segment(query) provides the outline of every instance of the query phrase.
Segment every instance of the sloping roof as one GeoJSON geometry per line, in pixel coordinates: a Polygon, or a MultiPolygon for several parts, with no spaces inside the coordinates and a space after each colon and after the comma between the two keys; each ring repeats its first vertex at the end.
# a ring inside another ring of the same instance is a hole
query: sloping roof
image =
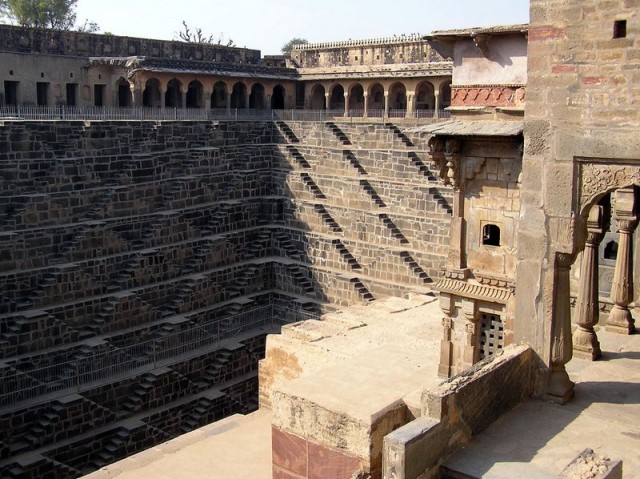
{"type": "Polygon", "coordinates": [[[415,133],[430,133],[434,135],[459,136],[517,136],[523,133],[523,121],[483,121],[461,120],[452,120],[446,122],[438,123],[407,129],[408,132],[415,133]]]}
{"type": "Polygon", "coordinates": [[[435,31],[425,37],[429,39],[439,39],[443,37],[471,37],[482,34],[489,35],[495,35],[519,33],[527,33],[529,28],[529,24],[516,24],[512,25],[503,25],[487,27],[476,27],[470,28],[435,31]]]}
{"type": "Polygon", "coordinates": [[[161,72],[184,73],[241,77],[252,77],[278,79],[293,79],[298,76],[295,69],[279,67],[271,67],[262,65],[224,62],[211,62],[190,60],[164,59],[140,57],[124,57],[114,58],[94,57],[90,59],[90,64],[94,65],[105,64],[124,67],[133,71],[140,70],[159,73],[161,72]]]}

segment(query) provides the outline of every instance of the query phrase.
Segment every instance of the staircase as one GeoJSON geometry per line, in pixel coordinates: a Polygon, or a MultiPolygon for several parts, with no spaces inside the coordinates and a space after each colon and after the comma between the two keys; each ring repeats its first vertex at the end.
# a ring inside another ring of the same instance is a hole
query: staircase
{"type": "Polygon", "coordinates": [[[50,255],[49,264],[58,264],[63,263],[67,261],[67,255],[74,251],[77,246],[77,244],[86,238],[86,233],[88,229],[88,225],[82,225],[77,232],[73,234],[70,240],[64,242],[60,247],[57,254],[50,255]]]}
{"type": "Polygon", "coordinates": [[[366,170],[365,170],[357,159],[355,155],[352,151],[348,150],[343,150],[343,158],[347,161],[357,170],[359,174],[363,175],[367,175],[368,174],[366,170]]]}
{"type": "Polygon", "coordinates": [[[347,263],[351,269],[361,269],[362,267],[357,261],[354,256],[350,253],[346,246],[342,242],[342,241],[338,239],[333,239],[332,243],[335,247],[339,253],[343,261],[347,263]]]}
{"type": "Polygon", "coordinates": [[[415,146],[411,140],[395,125],[391,123],[385,123],[385,126],[389,128],[395,135],[397,137],[408,147],[413,147],[415,146]]]}
{"type": "Polygon", "coordinates": [[[185,418],[180,428],[184,433],[190,432],[204,425],[202,419],[207,417],[211,406],[213,402],[209,399],[205,397],[201,397],[198,401],[197,405],[192,409],[190,414],[185,418]]]}
{"type": "Polygon", "coordinates": [[[449,215],[453,215],[453,209],[450,204],[448,200],[443,196],[437,188],[433,187],[428,190],[430,195],[435,199],[439,206],[443,208],[449,215]]]}
{"type": "Polygon", "coordinates": [[[148,396],[150,395],[154,388],[155,376],[151,374],[144,374],[141,378],[134,390],[130,393],[128,398],[123,405],[123,409],[129,413],[134,414],[141,411],[144,405],[147,401],[148,396]]]}
{"type": "Polygon", "coordinates": [[[217,352],[216,356],[211,365],[206,368],[202,378],[209,384],[213,386],[224,382],[230,374],[229,372],[225,370],[233,357],[233,353],[226,349],[222,349],[217,352]]]}
{"type": "Polygon", "coordinates": [[[412,151],[407,154],[412,164],[430,181],[437,181],[437,179],[431,170],[418,156],[415,152],[412,151]]]}
{"type": "Polygon", "coordinates": [[[94,203],[85,215],[84,220],[95,220],[104,217],[104,208],[111,198],[113,192],[109,189],[110,190],[104,190],[97,198],[94,203]]]}
{"type": "Polygon", "coordinates": [[[297,148],[291,145],[286,145],[286,149],[288,152],[303,168],[308,169],[312,168],[305,158],[299,151],[297,148]]]}
{"type": "Polygon", "coordinates": [[[95,468],[99,469],[109,464],[126,455],[126,444],[128,441],[131,433],[123,429],[119,429],[115,434],[115,435],[105,442],[102,450],[92,457],[92,464],[95,468]]]}
{"type": "Polygon", "coordinates": [[[299,143],[299,139],[297,137],[288,125],[283,121],[276,121],[275,123],[281,133],[283,133],[289,143],[299,143]]]}
{"type": "Polygon", "coordinates": [[[367,303],[375,300],[374,296],[371,293],[366,287],[360,280],[361,279],[357,278],[351,278],[350,281],[353,284],[356,291],[363,300],[367,303]]]}
{"type": "Polygon", "coordinates": [[[325,122],[325,126],[330,129],[336,138],[344,145],[352,145],[351,141],[349,139],[346,135],[335,123],[331,122],[325,122]]]}
{"type": "Polygon", "coordinates": [[[408,251],[401,251],[400,255],[405,263],[406,263],[416,276],[417,276],[425,283],[429,283],[433,282],[429,276],[419,265],[411,255],[408,251]]]}
{"type": "Polygon", "coordinates": [[[368,195],[373,201],[376,206],[381,207],[386,207],[386,205],[382,199],[377,193],[371,184],[366,180],[360,180],[360,184],[368,195]]]}
{"type": "Polygon", "coordinates": [[[407,244],[410,242],[406,238],[391,219],[385,214],[380,214],[379,217],[382,222],[383,222],[384,226],[388,228],[391,232],[392,236],[399,240],[403,244],[407,244]]]}
{"type": "Polygon", "coordinates": [[[307,173],[300,173],[300,177],[301,179],[317,200],[318,199],[326,199],[326,197],[319,187],[307,173]]]}
{"type": "Polygon", "coordinates": [[[328,212],[324,206],[320,204],[314,205],[314,210],[321,216],[323,220],[329,227],[333,232],[338,233],[342,233],[343,231],[339,225],[328,212]]]}

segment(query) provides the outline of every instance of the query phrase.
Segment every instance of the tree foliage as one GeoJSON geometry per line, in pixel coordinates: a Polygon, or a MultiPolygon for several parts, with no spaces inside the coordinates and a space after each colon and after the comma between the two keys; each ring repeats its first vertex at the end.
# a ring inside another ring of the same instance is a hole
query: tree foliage
{"type": "Polygon", "coordinates": [[[80,31],[89,32],[95,32],[99,30],[98,26],[95,22],[91,22],[87,20],[82,24],[76,27],[76,15],[75,11],[78,0],[0,0],[0,17],[4,16],[21,26],[36,28],[45,28],[59,30],[71,30],[75,27],[80,31]]]}
{"type": "Polygon", "coordinates": [[[196,27],[192,30],[187,23],[183,19],[182,24],[182,30],[178,32],[179,39],[187,42],[205,44],[220,45],[224,44],[229,47],[235,46],[235,42],[231,39],[225,40],[222,32],[216,39],[216,36],[212,34],[206,35],[208,34],[203,33],[202,28],[196,27]]]}
{"type": "Polygon", "coordinates": [[[297,38],[297,37],[292,39],[282,46],[281,50],[283,54],[290,54],[293,49],[294,45],[305,44],[309,44],[308,40],[301,38],[297,38]]]}

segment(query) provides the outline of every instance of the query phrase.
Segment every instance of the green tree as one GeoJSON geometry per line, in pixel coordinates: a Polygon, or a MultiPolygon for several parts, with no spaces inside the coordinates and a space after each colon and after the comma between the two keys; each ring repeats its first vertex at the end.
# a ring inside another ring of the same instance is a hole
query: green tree
{"type": "Polygon", "coordinates": [[[309,44],[308,40],[301,38],[294,38],[287,42],[286,44],[282,46],[281,50],[283,54],[290,54],[293,49],[294,45],[305,44],[309,44]]]}
{"type": "MultiPolygon", "coordinates": [[[[44,28],[60,30],[72,30],[76,25],[76,15],[75,10],[78,0],[0,0],[0,16],[6,17],[21,26],[36,28],[44,28]]],[[[99,30],[98,25],[94,22],[86,21],[77,27],[80,31],[94,32],[99,30]]]]}

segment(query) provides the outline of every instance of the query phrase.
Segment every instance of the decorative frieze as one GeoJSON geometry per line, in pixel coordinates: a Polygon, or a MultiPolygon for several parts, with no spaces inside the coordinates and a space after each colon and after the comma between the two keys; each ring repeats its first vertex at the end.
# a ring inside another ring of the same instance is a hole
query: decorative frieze
{"type": "Polygon", "coordinates": [[[451,106],[456,107],[487,106],[490,107],[523,107],[525,102],[525,94],[526,90],[523,85],[479,85],[465,86],[457,85],[452,87],[452,91],[451,106]]]}

